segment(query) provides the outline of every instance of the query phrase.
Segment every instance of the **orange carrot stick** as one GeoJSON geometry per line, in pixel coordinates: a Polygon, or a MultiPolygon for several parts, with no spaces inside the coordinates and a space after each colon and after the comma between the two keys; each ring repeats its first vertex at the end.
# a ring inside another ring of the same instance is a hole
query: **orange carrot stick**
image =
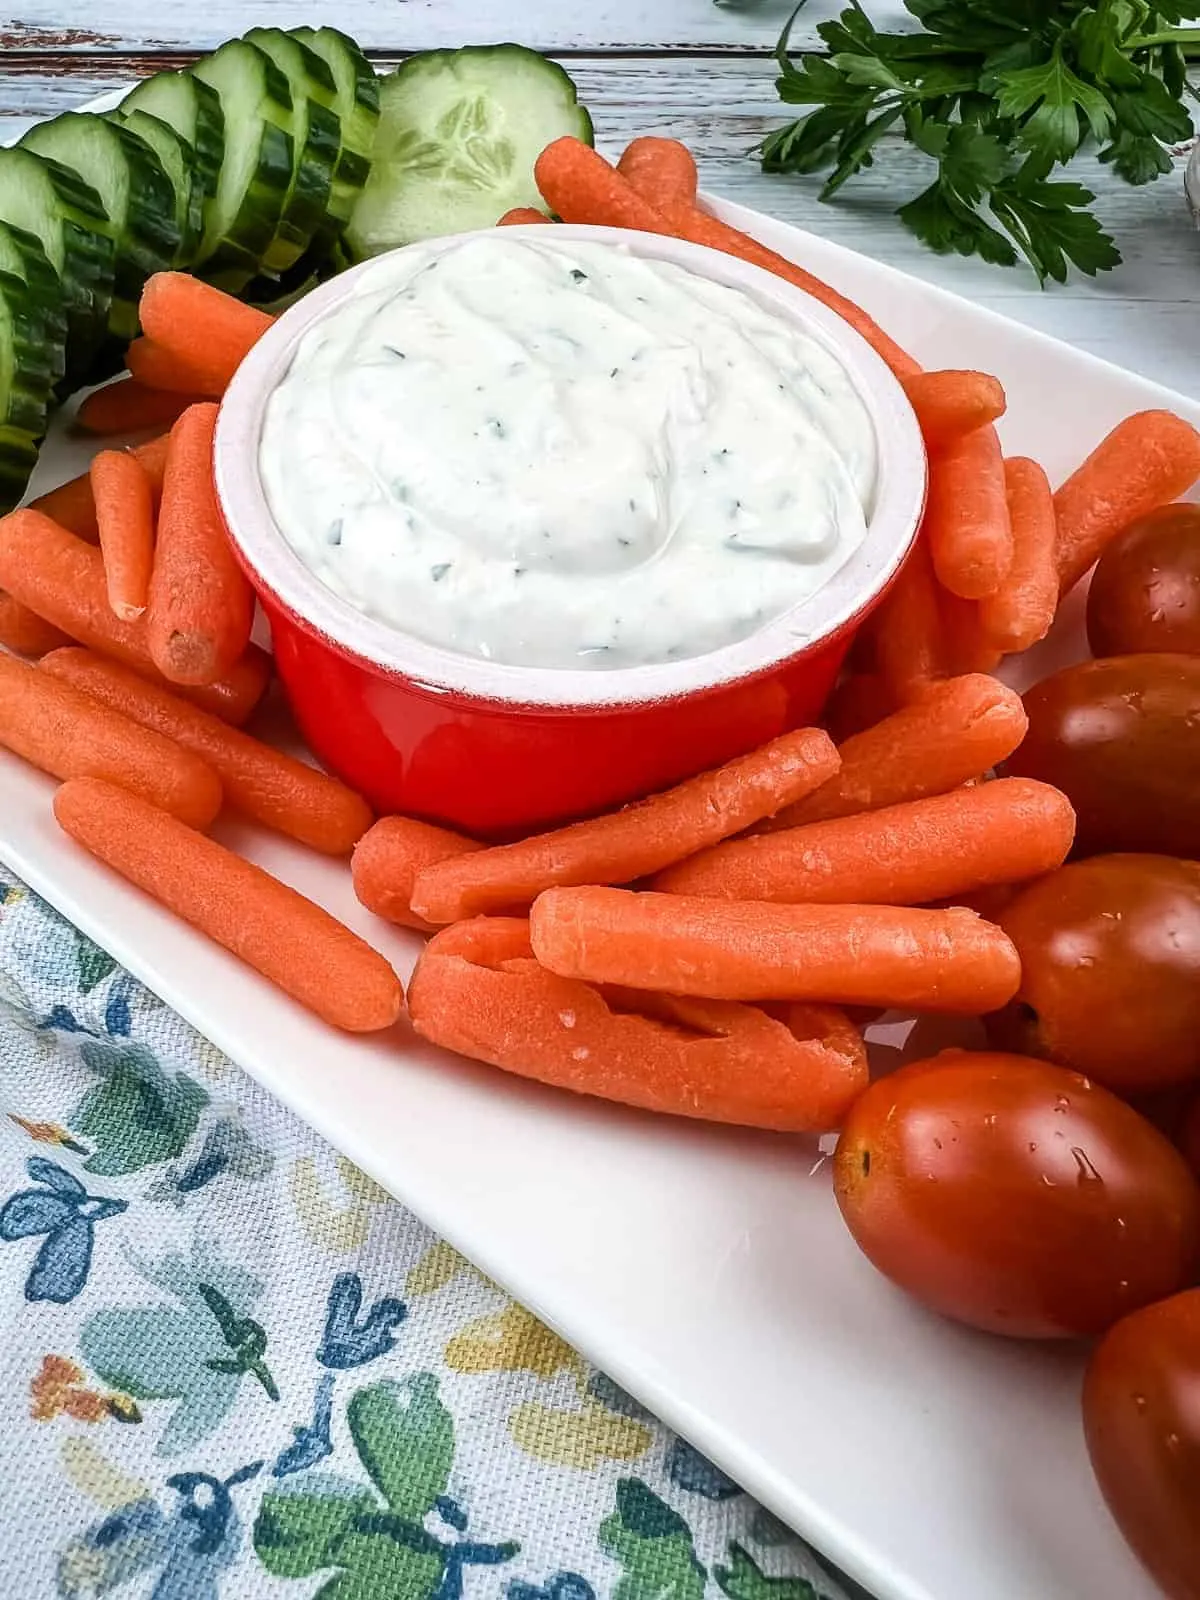
{"type": "Polygon", "coordinates": [[[1024,650],[1044,637],[1053,623],[1058,603],[1058,573],[1056,559],[1056,522],[1054,504],[1046,474],[1037,462],[1027,458],[1013,457],[1005,461],[1006,490],[1013,533],[1014,555],[1009,575],[996,593],[979,602],[980,622],[985,638],[1004,654],[1024,650]]]}
{"type": "Polygon", "coordinates": [[[986,425],[952,443],[931,461],[929,495],[924,526],[936,575],[943,587],[964,599],[978,599],[995,592],[1006,579],[1012,562],[1013,545],[999,438],[993,426],[986,425]]]}
{"type": "Polygon", "coordinates": [[[412,894],[412,911],[433,923],[449,923],[480,913],[526,907],[542,889],[558,884],[628,883],[738,832],[812,791],[837,771],[836,749],[823,730],[808,729],[784,734],[755,751],[616,812],[514,843],[457,856],[419,871],[412,894]]]}
{"type": "Polygon", "coordinates": [[[600,886],[549,889],[534,902],[529,921],[535,958],[559,976],[685,995],[734,1000],[811,1000],[922,1011],[982,1014],[1004,1005],[1015,994],[1021,976],[1018,954],[1002,931],[960,907],[942,911],[863,905],[783,905],[634,892],[600,886]]]}
{"type": "Polygon", "coordinates": [[[842,767],[835,777],[807,798],[781,812],[767,826],[771,830],[846,816],[947,792],[983,774],[1014,751],[1024,738],[1028,723],[1020,696],[990,676],[971,675],[943,681],[929,689],[924,697],[845,742],[840,749],[842,767]]]}
{"type": "MultiPolygon", "coordinates": [[[[92,544],[100,542],[94,497],[89,473],[85,472],[32,501],[29,508],[38,511],[72,533],[92,544]]],[[[132,453],[147,472],[154,489],[156,508],[161,491],[169,435],[165,434],[132,449],[132,453]]]]}
{"type": "Polygon", "coordinates": [[[1003,653],[986,634],[982,614],[983,601],[964,600],[939,586],[937,596],[942,635],[944,670],[950,676],[993,672],[1000,663],[1003,653]]]}
{"type": "Polygon", "coordinates": [[[497,222],[496,226],[508,226],[542,224],[548,224],[551,219],[542,212],[533,207],[517,207],[506,212],[497,222]]]}
{"type": "Polygon", "coordinates": [[[217,367],[184,359],[173,350],[169,350],[143,335],[133,340],[126,350],[126,365],[134,380],[147,389],[214,399],[222,397],[228,385],[228,377],[217,367]]]}
{"type": "Polygon", "coordinates": [[[123,451],[100,451],[93,460],[90,471],[110,606],[117,617],[131,622],[145,611],[154,556],[154,495],[151,480],[135,456],[123,451]]]}
{"type": "Polygon", "coordinates": [[[56,793],[53,810],[61,827],[86,850],[334,1026],[355,1032],[385,1029],[398,1019],[404,998],[400,981],[382,956],[324,910],[256,866],[133,795],[96,779],[66,782],[56,793]]]}
{"type": "Polygon", "coordinates": [[[1116,425],[1054,495],[1057,524],[1056,549],[1060,594],[1065,594],[1090,568],[1113,537],[1130,522],[1182,496],[1200,476],[1200,432],[1175,414],[1161,409],[1136,413],[1116,425]]]}
{"type": "Polygon", "coordinates": [[[0,590],[0,645],[19,654],[34,657],[40,656],[70,642],[64,633],[6,593],[0,590]]]}
{"type": "Polygon", "coordinates": [[[34,665],[0,654],[0,744],[42,770],[60,778],[100,777],[138,794],[196,829],[209,826],[220,808],[223,790],[214,771],[196,755],[104,706],[71,685],[54,680],[34,665]]]}
{"type": "Polygon", "coordinates": [[[360,902],[375,914],[393,922],[429,933],[437,926],[416,915],[411,908],[411,898],[418,873],[440,861],[483,848],[479,842],[448,829],[401,816],[388,816],[376,821],[355,846],[351,867],[354,890],[360,902]]]}
{"type": "Polygon", "coordinates": [[[608,996],[587,984],[556,977],[531,959],[528,925],[524,920],[483,918],[445,929],[428,943],[409,984],[409,1011],[416,1031],[439,1045],[535,1081],[653,1111],[790,1132],[823,1131],[837,1126],[867,1082],[867,1062],[861,1036],[841,1012],[827,1007],[791,1005],[777,1018],[753,1006],[655,995],[608,996]]]}
{"type": "Polygon", "coordinates": [[[188,406],[196,402],[200,396],[147,387],[129,375],[94,390],[81,403],[75,416],[75,428],[86,433],[103,436],[137,432],[152,428],[170,427],[188,406]]]}
{"type": "Polygon", "coordinates": [[[535,165],[535,179],[550,208],[566,222],[594,223],[674,236],[739,257],[793,283],[842,316],[871,344],[897,375],[908,375],[920,370],[918,364],[890,339],[860,307],[802,268],[689,203],[677,203],[664,212],[647,203],[622,174],[615,170],[592,148],[569,136],[554,141],[539,157],[535,165]]]}
{"type": "Polygon", "coordinates": [[[685,145],[679,140],[640,136],[630,143],[619,160],[617,170],[646,202],[660,210],[677,203],[694,204],[697,195],[698,177],[695,159],[685,145]]]}
{"type": "Polygon", "coordinates": [[[79,648],[55,651],[43,659],[39,668],[146,728],[152,729],[203,758],[219,777],[228,804],[267,827],[330,855],[347,855],[371,825],[372,813],[364,800],[338,780],[250,736],[125,668],[79,648]]]}
{"type": "Polygon", "coordinates": [[[152,658],[162,674],[173,682],[194,685],[210,684],[225,674],[247,648],[253,619],[253,592],[233,553],[217,501],[212,469],[213,439],[218,407],[209,404],[193,406],[171,430],[147,615],[147,637],[152,658]]]}
{"type": "Polygon", "coordinates": [[[919,695],[930,682],[946,674],[946,652],[936,586],[927,544],[921,535],[912,548],[899,574],[867,623],[880,679],[893,704],[903,704],[919,695]]]}
{"type": "Polygon", "coordinates": [[[663,892],[738,900],[765,900],[782,903],[919,905],[1046,873],[1061,865],[1073,843],[1075,818],[1069,801],[1055,788],[1032,780],[1004,779],[857,815],[722,843],[656,876],[650,887],[663,892]]]}
{"type": "Polygon", "coordinates": [[[147,337],[186,366],[190,365],[223,379],[226,387],[249,351],[273,324],[273,317],[246,304],[198,278],[182,272],[161,272],[153,274],[144,285],[139,308],[141,325],[147,337]]]}
{"type": "MultiPolygon", "coordinates": [[[[109,605],[102,553],[37,511],[28,508],[0,519],[0,587],[74,640],[99,653],[121,661],[146,678],[162,681],[150,655],[144,617],[129,623],[116,618],[109,605]]],[[[247,719],[264,692],[270,675],[270,658],[252,645],[225,677],[210,685],[179,691],[228,722],[239,725],[247,719]]]]}
{"type": "Polygon", "coordinates": [[[997,420],[1007,408],[1004,388],[994,376],[971,370],[940,370],[913,374],[903,379],[903,386],[915,413],[927,446],[932,451],[938,451],[962,437],[997,420]]]}

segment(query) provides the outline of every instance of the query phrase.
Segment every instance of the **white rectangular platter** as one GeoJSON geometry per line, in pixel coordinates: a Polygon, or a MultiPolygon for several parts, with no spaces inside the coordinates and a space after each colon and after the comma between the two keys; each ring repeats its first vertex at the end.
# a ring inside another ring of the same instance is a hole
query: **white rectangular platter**
{"type": "MultiPolygon", "coordinates": [[[[992,1340],[942,1322],[900,1296],[862,1259],[840,1222],[813,1142],[659,1120],[521,1084],[431,1050],[403,1030],[367,1041],[338,1035],[80,852],[58,832],[51,816],[52,781],[0,753],[0,854],[13,869],[310,1124],[882,1600],[1154,1600],[1154,1592],[1109,1522],[1088,1470],[1078,1417],[1079,1355],[992,1340]]],[[[1002,430],[1007,449],[1037,455],[1056,480],[1123,414],[1165,404],[1200,422],[1200,406],[838,246],[725,202],[713,208],[856,297],[929,366],[980,366],[1002,377],[1011,403],[1002,430]]],[[[357,929],[408,973],[418,941],[377,921],[355,904],[346,867],[241,827],[237,846],[357,929]]],[[[71,471],[66,443],[53,442],[44,482],[71,471]]]]}

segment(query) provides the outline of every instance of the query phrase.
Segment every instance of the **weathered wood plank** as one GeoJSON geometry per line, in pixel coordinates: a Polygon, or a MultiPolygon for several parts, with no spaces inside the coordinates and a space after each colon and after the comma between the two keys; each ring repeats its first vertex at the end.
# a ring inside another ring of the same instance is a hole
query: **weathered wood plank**
{"type": "MultiPolygon", "coordinates": [[[[165,5],[159,0],[106,0],[102,8],[83,7],[77,0],[11,0],[16,12],[11,20],[0,20],[0,50],[207,48],[253,25],[335,24],[372,49],[406,50],[495,41],[514,37],[542,49],[589,51],[702,47],[757,49],[773,46],[792,0],[621,0],[590,0],[587,5],[564,4],[559,0],[526,0],[515,8],[511,0],[475,0],[470,6],[445,0],[213,0],[204,5],[165,5]]],[[[830,0],[819,0],[805,19],[806,31],[835,9],[830,0]]],[[[901,0],[883,0],[873,8],[879,19],[902,14],[901,0]]]]}
{"type": "MultiPolygon", "coordinates": [[[[1182,201],[1181,177],[1132,191],[1101,168],[1087,174],[1099,193],[1101,211],[1126,252],[1125,265],[1097,282],[1078,280],[1040,295],[1025,271],[991,268],[979,262],[933,256],[903,230],[890,209],[925,181],[920,158],[899,144],[887,149],[876,166],[834,206],[819,205],[814,181],[764,177],[750,152],[757,141],[788,114],[775,98],[770,62],[743,57],[707,60],[665,57],[657,59],[581,58],[568,64],[596,118],[600,145],[614,152],[637,133],[660,132],[682,137],[696,151],[706,186],[957,291],[982,304],[1190,393],[1199,389],[1194,305],[1200,293],[1200,244],[1182,201]]],[[[127,56],[86,59],[69,55],[50,62],[0,58],[0,137],[17,134],[34,119],[51,115],[153,68],[155,63],[127,56]]]]}

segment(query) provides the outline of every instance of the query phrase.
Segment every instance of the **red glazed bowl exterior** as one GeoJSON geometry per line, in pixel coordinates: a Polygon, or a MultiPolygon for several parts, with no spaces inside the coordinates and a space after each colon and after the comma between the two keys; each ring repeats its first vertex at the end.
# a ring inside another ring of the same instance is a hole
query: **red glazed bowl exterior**
{"type": "Polygon", "coordinates": [[[257,445],[266,398],[282,374],[298,339],[329,308],[337,306],[370,264],[329,283],[288,312],[244,362],[222,405],[215,452],[218,492],[233,544],[268,618],[279,674],[301,731],[319,759],[382,813],[409,813],[484,837],[504,838],[618,805],[729,759],[818,716],[859,625],[880,600],[910,549],[925,501],[925,462],[919,431],[898,383],[855,332],[799,291],[733,258],[670,240],[600,229],[561,228],[561,234],[614,239],[624,247],[673,260],[776,301],[835,346],[874,412],[880,447],[880,485],[875,498],[888,526],[871,525],[872,552],[863,571],[835,583],[831,606],[822,606],[823,590],[799,615],[770,625],[752,639],[689,663],[605,673],[495,667],[428,647],[356,612],[304,568],[271,520],[257,472],[257,445]]]}

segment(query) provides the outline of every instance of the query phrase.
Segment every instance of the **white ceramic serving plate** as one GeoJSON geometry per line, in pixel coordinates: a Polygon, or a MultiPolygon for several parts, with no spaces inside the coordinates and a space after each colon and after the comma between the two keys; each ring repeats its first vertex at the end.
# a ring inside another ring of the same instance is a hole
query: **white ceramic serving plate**
{"type": "MultiPolygon", "coordinates": [[[[424,1047],[403,1028],[369,1041],[335,1033],[86,856],[57,830],[51,812],[52,781],[0,753],[0,855],[14,870],[322,1134],[882,1600],[1154,1600],[1155,1590],[1124,1548],[1095,1491],[1080,1435],[1078,1354],[987,1339],[925,1314],[876,1275],[842,1228],[814,1142],[656,1119],[523,1084],[424,1047]]],[[[713,208],[856,297],[929,366],[977,365],[1001,376],[1011,403],[1002,431],[1008,450],[1036,454],[1057,479],[1124,413],[1165,404],[1200,422],[1200,406],[844,249],[731,204],[713,208]]],[[[357,907],[345,867],[233,823],[220,835],[348,922],[407,972],[419,943],[357,907]]],[[[80,447],[58,436],[49,443],[37,485],[45,487],[84,465],[80,447]]],[[[1079,624],[1063,618],[1062,632],[1021,669],[1030,682],[1053,660],[1081,653],[1079,624]]]]}

